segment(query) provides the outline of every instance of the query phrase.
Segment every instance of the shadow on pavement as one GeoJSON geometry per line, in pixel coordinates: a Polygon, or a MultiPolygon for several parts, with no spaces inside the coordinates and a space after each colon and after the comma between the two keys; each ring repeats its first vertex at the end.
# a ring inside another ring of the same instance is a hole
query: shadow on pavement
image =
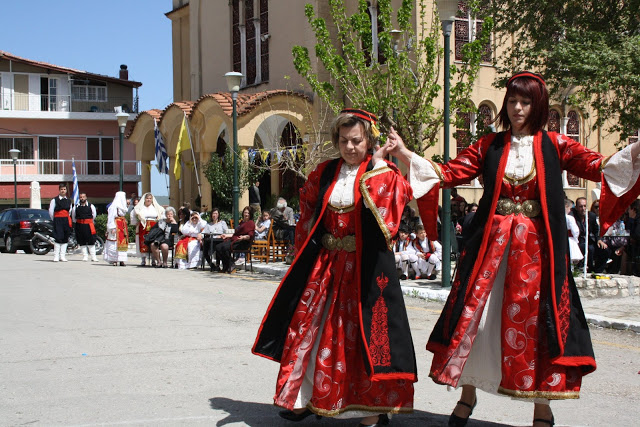
{"type": "MultiPolygon", "coordinates": [[[[284,420],[277,415],[281,409],[269,404],[239,401],[221,397],[209,398],[210,407],[215,410],[227,412],[227,416],[216,423],[217,426],[223,426],[228,424],[239,423],[252,427],[274,426],[317,425],[319,424],[338,427],[354,427],[358,425],[359,419],[339,419],[323,418],[319,420],[311,416],[300,422],[292,422],[284,420]]],[[[414,427],[421,426],[446,426],[449,415],[436,414],[418,410],[410,414],[404,414],[394,415],[391,420],[390,426],[414,427]]],[[[467,425],[471,427],[504,427],[506,424],[471,419],[467,425]]]]}

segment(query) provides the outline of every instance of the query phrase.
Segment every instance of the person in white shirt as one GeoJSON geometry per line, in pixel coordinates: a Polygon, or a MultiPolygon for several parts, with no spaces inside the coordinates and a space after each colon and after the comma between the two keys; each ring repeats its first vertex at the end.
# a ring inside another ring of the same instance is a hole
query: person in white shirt
{"type": "Polygon", "coordinates": [[[440,243],[436,241],[432,241],[427,238],[426,231],[422,225],[418,225],[416,231],[416,239],[414,239],[410,248],[417,258],[417,262],[415,263],[416,279],[425,278],[431,280],[435,280],[437,276],[437,272],[441,271],[442,267],[442,251],[440,243]]]}
{"type": "Polygon", "coordinates": [[[402,272],[400,275],[400,279],[404,280],[409,277],[409,267],[415,272],[416,270],[416,263],[418,262],[418,258],[415,252],[412,248],[412,241],[409,233],[405,228],[400,228],[398,235],[393,247],[396,264],[396,268],[402,272]]]}
{"type": "Polygon", "coordinates": [[[255,230],[255,236],[254,240],[266,240],[268,235],[271,224],[270,214],[269,211],[263,211],[261,217],[261,219],[257,222],[255,230]]]}
{"type": "Polygon", "coordinates": [[[68,242],[72,227],[72,222],[70,214],[72,208],[72,204],[71,200],[67,198],[67,186],[64,182],[59,185],[59,195],[51,200],[49,208],[49,213],[53,223],[53,236],[55,240],[54,247],[54,262],[62,261],[67,262],[66,253],[68,242]]]}

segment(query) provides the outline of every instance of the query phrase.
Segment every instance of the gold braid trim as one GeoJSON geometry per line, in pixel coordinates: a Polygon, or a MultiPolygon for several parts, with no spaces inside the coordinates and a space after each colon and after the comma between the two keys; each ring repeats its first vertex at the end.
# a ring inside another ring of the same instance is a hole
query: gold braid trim
{"type": "Polygon", "coordinates": [[[601,161],[601,163],[599,167],[600,172],[604,172],[603,171],[606,165],[609,161],[611,159],[612,155],[610,155],[606,157],[601,161]]]}
{"type": "Polygon", "coordinates": [[[430,159],[425,159],[432,164],[432,166],[434,169],[439,178],[440,182],[441,183],[445,181],[445,179],[444,175],[443,175],[439,164],[435,162],[430,159]]]}
{"type": "Polygon", "coordinates": [[[532,163],[532,167],[530,172],[525,176],[523,178],[517,179],[510,176],[505,173],[504,175],[504,179],[508,182],[513,185],[522,185],[534,179],[536,175],[536,165],[535,158],[532,163]]]}
{"type": "Polygon", "coordinates": [[[370,412],[374,414],[393,413],[391,414],[406,413],[412,413],[414,408],[398,407],[376,406],[368,406],[355,404],[346,406],[346,407],[334,410],[327,410],[314,407],[311,403],[307,404],[307,408],[317,415],[328,417],[334,417],[348,411],[356,410],[370,412]]]}
{"type": "Polygon", "coordinates": [[[567,391],[563,392],[545,391],[526,391],[510,390],[499,386],[498,393],[518,398],[543,398],[551,400],[578,399],[579,397],[579,391],[567,391]]]}
{"type": "Polygon", "coordinates": [[[370,178],[374,177],[383,173],[394,172],[387,166],[372,170],[363,174],[360,179],[360,190],[365,204],[373,214],[385,238],[389,250],[392,250],[393,245],[391,233],[386,224],[372,198],[369,192],[365,181],[370,178]]]}

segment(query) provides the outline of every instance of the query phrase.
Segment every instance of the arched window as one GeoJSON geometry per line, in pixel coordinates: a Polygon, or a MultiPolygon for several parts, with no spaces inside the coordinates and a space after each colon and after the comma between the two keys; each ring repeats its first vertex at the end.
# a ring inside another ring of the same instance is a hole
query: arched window
{"type": "Polygon", "coordinates": [[[459,112],[457,115],[458,119],[462,119],[458,124],[456,128],[455,134],[456,144],[456,154],[459,154],[462,150],[468,146],[472,134],[471,123],[472,122],[471,113],[465,113],[459,112]]]}
{"type": "Polygon", "coordinates": [[[557,110],[551,109],[549,112],[549,116],[548,123],[547,127],[549,131],[559,133],[561,130],[560,118],[560,114],[557,110]]]}
{"type": "MultiPolygon", "coordinates": [[[[566,135],[575,140],[576,141],[580,142],[580,127],[579,116],[576,111],[570,111],[567,116],[568,119],[567,124],[566,135]]],[[[572,174],[567,173],[567,182],[570,187],[581,187],[581,182],[580,178],[572,174]]]]}
{"type": "MultiPolygon", "coordinates": [[[[482,30],[483,21],[472,15],[472,11],[468,6],[466,1],[458,1],[458,13],[455,22],[455,60],[463,60],[462,47],[466,44],[475,40],[477,36],[482,30]]],[[[482,57],[482,62],[491,62],[492,58],[492,51],[490,42],[488,42],[484,49],[482,57]]]]}
{"type": "Polygon", "coordinates": [[[269,53],[268,0],[231,0],[232,12],[232,46],[233,70],[241,73],[245,76],[244,85],[255,85],[267,81],[269,77],[269,53]]]}

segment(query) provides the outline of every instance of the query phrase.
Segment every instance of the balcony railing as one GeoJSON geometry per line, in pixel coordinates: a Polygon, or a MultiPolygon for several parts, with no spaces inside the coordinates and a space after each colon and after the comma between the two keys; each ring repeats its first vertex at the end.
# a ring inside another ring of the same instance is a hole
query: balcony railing
{"type": "MultiPolygon", "coordinates": [[[[19,181],[29,181],[33,180],[44,181],[70,180],[73,174],[71,160],[49,160],[21,159],[16,161],[16,173],[19,181]]],[[[120,165],[118,160],[75,160],[77,177],[82,176],[85,181],[119,180],[120,165]]],[[[139,180],[141,176],[141,162],[134,160],[123,160],[123,174],[126,180],[139,180]]],[[[13,159],[0,159],[0,182],[13,181],[13,159]]]]}
{"type": "Polygon", "coordinates": [[[69,95],[64,96],[60,95],[47,95],[15,94],[8,96],[3,96],[0,92],[0,110],[23,111],[49,111],[72,112],[113,112],[115,107],[122,107],[124,112],[134,113],[138,113],[138,97],[110,97],[104,100],[86,100],[73,98],[69,95]]]}

